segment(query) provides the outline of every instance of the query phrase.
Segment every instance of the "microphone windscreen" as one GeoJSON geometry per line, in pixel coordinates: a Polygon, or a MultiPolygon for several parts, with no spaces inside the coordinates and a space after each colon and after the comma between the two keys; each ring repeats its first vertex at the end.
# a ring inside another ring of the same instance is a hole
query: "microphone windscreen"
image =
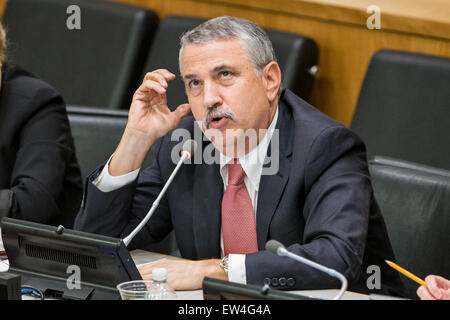
{"type": "Polygon", "coordinates": [[[266,250],[274,253],[277,254],[277,250],[281,247],[282,248],[284,248],[283,244],[278,241],[274,240],[269,240],[266,244],[265,249],[266,247],[266,250]]]}
{"type": "Polygon", "coordinates": [[[186,141],[185,142],[182,147],[182,151],[187,151],[191,154],[195,154],[197,148],[197,144],[195,140],[190,139],[186,141]]]}

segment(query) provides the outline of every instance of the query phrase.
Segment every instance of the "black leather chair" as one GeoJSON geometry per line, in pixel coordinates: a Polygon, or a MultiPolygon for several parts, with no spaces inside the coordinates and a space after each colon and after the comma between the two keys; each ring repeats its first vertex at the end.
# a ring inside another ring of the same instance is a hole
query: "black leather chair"
{"type": "Polygon", "coordinates": [[[272,42],[282,74],[282,86],[292,91],[304,100],[309,100],[311,93],[315,75],[318,70],[318,47],[316,43],[313,39],[296,34],[278,31],[277,30],[265,29],[272,42]]]}
{"type": "Polygon", "coordinates": [[[13,0],[7,2],[2,22],[6,28],[9,41],[9,55],[12,60],[51,84],[59,90],[68,104],[100,107],[119,109],[129,105],[131,97],[141,80],[139,78],[158,20],[156,13],[139,7],[107,1],[91,0],[13,0]],[[67,10],[72,4],[80,8],[80,29],[70,30],[67,25],[74,21],[76,11],[67,10]]]}
{"type": "MultiPolygon", "coordinates": [[[[422,278],[430,274],[440,275],[450,279],[450,171],[388,157],[375,156],[369,163],[369,168],[372,179],[375,197],[379,205],[384,218],[398,264],[413,273],[422,278]]],[[[419,285],[407,278],[402,276],[405,284],[413,296],[419,285]]]]}
{"type": "Polygon", "coordinates": [[[360,93],[354,116],[350,127],[360,135],[367,145],[369,159],[375,155],[384,155],[407,160],[450,170],[450,59],[446,58],[405,52],[383,50],[375,53],[368,68],[360,93]]]}
{"type": "MultiPolygon", "coordinates": [[[[273,44],[282,73],[282,82],[284,87],[291,90],[304,99],[308,99],[310,94],[318,61],[318,48],[316,43],[311,39],[295,34],[266,29],[267,33],[273,44]]],[[[141,77],[142,79],[145,73],[156,69],[163,68],[167,69],[175,74],[179,74],[178,58],[179,50],[179,41],[182,34],[186,31],[192,29],[206,20],[205,19],[177,16],[168,16],[161,20],[159,25],[141,77]]],[[[188,101],[185,92],[184,84],[180,76],[179,76],[169,84],[167,93],[168,104],[172,110],[179,105],[188,101]]]]}
{"type": "MultiPolygon", "coordinates": [[[[67,111],[76,150],[78,160],[84,179],[93,170],[106,161],[114,151],[119,142],[126,124],[128,113],[123,110],[111,110],[96,108],[72,106],[68,106],[67,111]]],[[[174,232],[172,232],[160,243],[150,245],[143,249],[150,251],[174,255],[179,255],[174,232]]],[[[156,157],[155,151],[152,148],[144,161],[143,168],[151,165],[156,157]]]]}

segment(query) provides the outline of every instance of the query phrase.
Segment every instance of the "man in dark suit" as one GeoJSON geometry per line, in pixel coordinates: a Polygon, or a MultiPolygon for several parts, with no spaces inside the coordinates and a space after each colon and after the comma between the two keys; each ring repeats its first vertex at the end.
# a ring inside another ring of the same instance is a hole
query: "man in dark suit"
{"type": "Polygon", "coordinates": [[[130,247],[140,247],[147,243],[160,241],[174,228],[181,255],[188,260],[178,261],[163,260],[139,269],[144,278],[151,278],[151,270],[156,267],[167,267],[169,284],[180,290],[200,288],[205,276],[258,285],[269,284],[280,289],[316,289],[338,287],[337,281],[324,274],[286,258],[281,258],[264,250],[266,241],[273,239],[283,242],[291,251],[344,273],[352,290],[368,292],[366,267],[373,265],[380,267],[381,293],[401,294],[402,287],[398,275],[384,264],[383,259],[394,257],[384,224],[373,195],[363,142],[347,128],[324,115],[288,90],[280,93],[281,74],[270,41],[262,29],[250,21],[229,17],[220,17],[206,22],[181,37],[180,68],[189,101],[171,112],[166,105],[166,88],[175,75],[163,69],[148,73],[133,97],[127,126],[120,143],[110,160],[90,176],[82,209],[76,220],[76,227],[86,231],[121,237],[127,236],[145,215],[175,167],[174,150],[179,150],[179,136],[191,137],[201,130],[198,151],[191,163],[181,168],[153,216],[132,242],[130,247]],[[158,155],[154,165],[140,172],[140,166],[153,143],[158,155]],[[194,116],[181,120],[191,110],[194,116]],[[249,138],[248,132],[257,133],[254,139],[249,138]]]}
{"type": "Polygon", "coordinates": [[[72,137],[63,99],[58,92],[48,84],[32,75],[19,67],[7,63],[5,52],[5,34],[2,26],[0,26],[0,65],[1,69],[0,114],[0,218],[5,216],[47,224],[56,225],[62,224],[66,227],[72,227],[81,202],[82,192],[81,174],[75,154],[72,137]]]}

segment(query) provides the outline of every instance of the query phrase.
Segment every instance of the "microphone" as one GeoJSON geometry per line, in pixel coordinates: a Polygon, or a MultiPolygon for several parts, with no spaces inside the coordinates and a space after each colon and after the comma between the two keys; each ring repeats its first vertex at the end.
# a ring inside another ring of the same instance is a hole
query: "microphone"
{"type": "Polygon", "coordinates": [[[283,244],[275,240],[269,240],[266,244],[266,250],[267,250],[280,256],[286,256],[292,259],[302,263],[328,274],[329,275],[340,280],[342,284],[339,293],[331,300],[337,300],[341,299],[347,288],[348,283],[346,278],[342,274],[335,270],[326,267],[310,260],[295,254],[289,251],[285,248],[283,244]]]}
{"type": "Polygon", "coordinates": [[[191,158],[195,152],[197,148],[197,144],[194,140],[190,139],[183,144],[182,149],[180,153],[181,157],[172,173],[157,197],[149,211],[143,220],[139,224],[128,236],[123,239],[124,243],[127,247],[135,236],[143,227],[148,221],[156,210],[158,206],[160,201],[164,195],[182,164],[183,164],[185,160],[191,158]]]}

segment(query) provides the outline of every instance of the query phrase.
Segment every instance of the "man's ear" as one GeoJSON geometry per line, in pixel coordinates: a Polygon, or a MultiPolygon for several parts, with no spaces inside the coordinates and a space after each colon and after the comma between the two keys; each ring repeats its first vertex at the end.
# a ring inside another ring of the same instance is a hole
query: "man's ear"
{"type": "Polygon", "coordinates": [[[265,87],[269,101],[274,101],[277,97],[278,91],[280,87],[281,83],[281,71],[277,62],[272,61],[264,67],[262,73],[263,79],[263,83],[265,87]]]}

